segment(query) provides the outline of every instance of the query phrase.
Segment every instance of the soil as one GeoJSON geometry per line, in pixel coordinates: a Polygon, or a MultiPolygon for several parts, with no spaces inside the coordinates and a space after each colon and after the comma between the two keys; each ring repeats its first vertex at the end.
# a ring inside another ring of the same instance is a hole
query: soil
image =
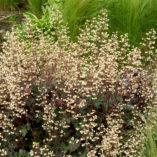
{"type": "Polygon", "coordinates": [[[14,23],[18,24],[22,22],[24,18],[23,16],[23,12],[25,11],[0,11],[0,52],[2,49],[2,43],[6,40],[4,40],[3,36],[6,31],[10,31],[14,23]],[[11,20],[10,16],[11,18],[11,16],[14,17],[16,17],[11,20]]]}

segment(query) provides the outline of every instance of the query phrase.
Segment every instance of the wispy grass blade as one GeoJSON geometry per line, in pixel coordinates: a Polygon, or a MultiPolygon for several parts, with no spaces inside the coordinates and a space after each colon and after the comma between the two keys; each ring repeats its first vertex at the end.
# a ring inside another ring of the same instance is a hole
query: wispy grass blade
{"type": "Polygon", "coordinates": [[[73,41],[76,40],[76,36],[78,35],[79,31],[79,27],[84,24],[86,20],[96,15],[103,7],[103,0],[65,0],[63,6],[63,17],[64,19],[68,24],[70,31],[70,36],[73,41]]]}
{"type": "MultiPolygon", "coordinates": [[[[156,157],[157,153],[157,144],[155,140],[153,131],[151,127],[149,125],[146,130],[146,135],[145,146],[146,148],[144,154],[145,157],[156,157]]],[[[157,136],[157,133],[156,134],[157,136]]]]}
{"type": "Polygon", "coordinates": [[[41,17],[42,13],[42,5],[48,0],[28,0],[28,5],[30,6],[28,6],[32,13],[35,14],[39,19],[41,17]]]}
{"type": "Polygon", "coordinates": [[[12,10],[16,8],[17,8],[17,6],[19,2],[19,0],[0,0],[0,10],[12,10]]]}
{"type": "Polygon", "coordinates": [[[156,26],[157,20],[157,1],[155,0],[110,0],[106,0],[104,6],[109,10],[110,28],[110,32],[117,31],[121,32],[122,33],[128,33],[130,40],[131,43],[137,45],[139,45],[138,44],[140,40],[149,29],[154,28],[156,31],[157,29],[157,24],[156,26]]]}

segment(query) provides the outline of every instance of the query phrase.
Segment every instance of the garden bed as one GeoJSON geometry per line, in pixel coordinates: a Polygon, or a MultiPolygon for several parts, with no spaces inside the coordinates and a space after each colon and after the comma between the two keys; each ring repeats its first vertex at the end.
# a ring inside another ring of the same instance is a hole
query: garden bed
{"type": "Polygon", "coordinates": [[[93,0],[89,1],[71,0],[50,1],[43,9],[43,16],[37,16],[30,12],[24,14],[24,23],[15,28],[13,24],[22,22],[23,18],[22,13],[12,12],[2,13],[0,25],[1,33],[3,36],[5,31],[9,31],[5,37],[5,43],[3,46],[3,52],[0,56],[0,148],[0,156],[10,157],[76,157],[156,157],[157,149],[156,131],[157,111],[156,93],[157,85],[157,70],[156,66],[157,58],[157,31],[152,17],[149,24],[145,26],[148,15],[151,15],[151,7],[146,5],[141,1],[136,2],[131,0],[129,4],[124,1],[116,1],[110,4],[102,5],[102,1],[93,0]],[[136,16],[135,14],[142,3],[149,10],[146,14],[141,8],[136,16]],[[121,7],[124,14],[118,14],[121,7]]]}

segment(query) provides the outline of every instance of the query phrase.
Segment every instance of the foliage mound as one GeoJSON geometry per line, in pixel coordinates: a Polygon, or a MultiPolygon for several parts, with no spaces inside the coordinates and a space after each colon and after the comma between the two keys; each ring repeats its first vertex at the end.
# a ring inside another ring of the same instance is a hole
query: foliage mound
{"type": "MultiPolygon", "coordinates": [[[[119,38],[115,32],[111,37],[108,33],[108,19],[105,9],[99,15],[91,20],[87,20],[85,24],[85,28],[80,30],[80,34],[76,43],[71,43],[68,34],[68,29],[63,23],[61,15],[51,21],[51,26],[54,30],[45,35],[45,32],[36,25],[31,23],[30,19],[27,19],[23,33],[18,28],[8,35],[9,39],[3,46],[3,53],[0,57],[0,150],[0,156],[11,156],[16,155],[53,157],[86,156],[124,156],[141,156],[143,150],[141,129],[144,124],[139,114],[145,115],[153,106],[153,86],[151,73],[153,62],[151,58],[156,59],[156,54],[153,47],[155,38],[156,31],[152,30],[147,34],[148,38],[144,39],[142,45],[143,49],[132,47],[128,44],[128,38],[126,34],[119,38]]],[[[57,11],[56,16],[60,13],[57,11]]]]}

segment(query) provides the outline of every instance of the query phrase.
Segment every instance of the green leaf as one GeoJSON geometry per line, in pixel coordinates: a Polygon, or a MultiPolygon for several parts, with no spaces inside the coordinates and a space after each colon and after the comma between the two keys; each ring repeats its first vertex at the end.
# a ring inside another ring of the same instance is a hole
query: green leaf
{"type": "Polygon", "coordinates": [[[71,120],[71,118],[69,118],[65,121],[69,124],[70,124],[71,120]]]}
{"type": "Polygon", "coordinates": [[[77,143],[76,144],[74,140],[72,143],[66,144],[63,142],[61,144],[61,149],[65,151],[68,151],[73,152],[79,148],[80,146],[81,145],[77,143]]]}
{"type": "Polygon", "coordinates": [[[20,149],[19,152],[8,152],[8,157],[31,157],[29,152],[28,152],[24,150],[20,149]]]}
{"type": "Polygon", "coordinates": [[[133,110],[134,109],[132,105],[126,104],[125,109],[128,110],[133,110]]]}
{"type": "Polygon", "coordinates": [[[104,95],[102,93],[101,95],[96,101],[94,105],[97,109],[99,109],[101,104],[104,102],[104,95]]]}
{"type": "Polygon", "coordinates": [[[21,133],[23,137],[25,137],[29,129],[29,125],[27,124],[23,126],[22,126],[20,130],[21,133]]]}
{"type": "Polygon", "coordinates": [[[87,151],[85,150],[82,155],[82,157],[87,157],[87,151]]]}
{"type": "Polygon", "coordinates": [[[35,15],[29,12],[25,12],[24,15],[26,17],[30,18],[31,20],[35,19],[33,20],[38,19],[35,15]]]}
{"type": "Polygon", "coordinates": [[[66,146],[65,142],[62,142],[60,146],[61,150],[67,150],[67,146],[66,146]]]}

